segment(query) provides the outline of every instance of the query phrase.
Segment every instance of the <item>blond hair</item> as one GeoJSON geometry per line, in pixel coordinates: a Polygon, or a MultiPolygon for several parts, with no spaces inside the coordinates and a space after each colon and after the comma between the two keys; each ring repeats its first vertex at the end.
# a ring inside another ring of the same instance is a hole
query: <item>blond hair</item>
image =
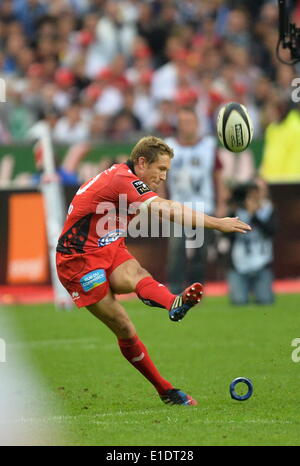
{"type": "Polygon", "coordinates": [[[141,156],[145,158],[149,164],[150,164],[156,161],[159,155],[168,155],[171,159],[174,157],[174,153],[172,149],[161,139],[157,137],[153,136],[146,136],[139,140],[132,150],[130,155],[130,159],[135,165],[141,156]]]}

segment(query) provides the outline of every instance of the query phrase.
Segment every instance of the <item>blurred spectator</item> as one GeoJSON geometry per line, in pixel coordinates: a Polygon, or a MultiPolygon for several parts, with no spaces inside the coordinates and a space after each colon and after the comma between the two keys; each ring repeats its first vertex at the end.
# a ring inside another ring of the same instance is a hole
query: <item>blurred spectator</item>
{"type": "Polygon", "coordinates": [[[15,21],[16,17],[14,9],[14,5],[12,1],[10,0],[2,0],[2,2],[0,4],[0,17],[2,21],[6,24],[8,24],[12,22],[13,21],[15,21]]]}
{"type": "Polygon", "coordinates": [[[26,86],[24,90],[23,97],[23,102],[26,106],[28,110],[30,110],[33,116],[35,121],[40,118],[39,116],[43,109],[43,101],[41,89],[44,84],[44,68],[42,64],[36,63],[31,63],[27,70],[27,75],[26,86]]]}
{"type": "Polygon", "coordinates": [[[169,61],[155,71],[153,75],[151,93],[156,102],[164,99],[169,100],[173,99],[176,93],[179,80],[179,75],[185,74],[185,79],[189,80],[191,77],[191,69],[187,61],[187,52],[184,47],[181,40],[177,36],[172,36],[168,38],[166,45],[166,53],[169,61]]]}
{"type": "Polygon", "coordinates": [[[11,142],[10,138],[10,134],[7,128],[5,127],[4,122],[0,121],[0,144],[8,144],[11,142]]]}
{"type": "Polygon", "coordinates": [[[287,105],[282,101],[269,103],[267,108],[268,112],[266,115],[267,120],[271,121],[268,125],[265,132],[265,139],[263,156],[260,168],[260,175],[269,182],[294,182],[300,180],[300,154],[299,150],[300,144],[300,112],[298,108],[293,109],[289,111],[287,105]]]}
{"type": "Polygon", "coordinates": [[[79,175],[80,165],[82,161],[88,153],[90,149],[90,143],[83,143],[73,144],[67,151],[58,169],[58,173],[63,184],[80,185],[81,181],[79,175]]]}
{"type": "Polygon", "coordinates": [[[104,15],[99,20],[96,29],[96,34],[99,47],[100,56],[104,59],[104,66],[108,66],[114,59],[117,55],[121,54],[126,57],[130,56],[132,44],[136,33],[135,28],[135,23],[128,18],[122,16],[122,10],[119,3],[112,0],[109,0],[104,3],[104,15]]]}
{"type": "Polygon", "coordinates": [[[89,122],[97,116],[94,113],[94,108],[97,101],[102,93],[102,87],[96,83],[93,83],[89,85],[81,92],[79,97],[81,106],[81,112],[83,119],[89,122]]]}
{"type": "Polygon", "coordinates": [[[151,114],[148,118],[147,124],[149,128],[156,133],[162,138],[167,137],[174,136],[176,131],[176,123],[177,123],[175,107],[172,100],[163,99],[156,108],[151,114]]]}
{"type": "Polygon", "coordinates": [[[89,131],[88,124],[82,119],[81,114],[81,108],[79,104],[76,103],[69,107],[66,111],[63,117],[59,119],[55,126],[53,131],[53,135],[55,142],[67,144],[72,144],[87,141],[89,136],[89,131]]]}
{"type": "Polygon", "coordinates": [[[237,186],[233,192],[233,210],[232,214],[239,217],[242,221],[246,222],[252,227],[252,231],[248,235],[237,234],[232,234],[232,240],[230,254],[230,269],[228,275],[228,280],[230,292],[230,299],[233,304],[243,305],[250,302],[252,296],[257,304],[271,304],[274,300],[274,295],[272,289],[273,275],[272,271],[273,253],[273,238],[275,231],[276,223],[274,209],[270,200],[267,196],[267,186],[261,179],[258,182],[250,184],[237,186]]]}
{"type": "Polygon", "coordinates": [[[126,138],[127,141],[132,141],[136,140],[138,132],[140,128],[140,122],[130,110],[124,108],[113,117],[110,122],[109,136],[111,140],[116,141],[122,141],[126,138]]]}
{"type": "MultiPolygon", "coordinates": [[[[258,15],[260,10],[264,3],[266,3],[266,0],[254,0],[256,1],[250,0],[229,0],[225,3],[231,8],[239,8],[241,7],[247,10],[250,15],[251,15],[253,19],[257,18],[258,15]]],[[[271,2],[267,1],[267,5],[269,3],[273,4],[273,1],[271,0],[271,2]]]]}
{"type": "Polygon", "coordinates": [[[114,72],[111,67],[101,70],[97,75],[95,81],[101,88],[101,92],[97,101],[95,105],[95,110],[97,114],[100,114],[112,116],[121,110],[123,103],[123,99],[122,90],[116,85],[114,72]]]}
{"type": "Polygon", "coordinates": [[[98,143],[102,142],[106,140],[108,135],[109,119],[107,116],[103,115],[95,115],[90,122],[89,135],[89,141],[92,143],[98,143]]]}
{"type": "Polygon", "coordinates": [[[108,168],[112,165],[112,159],[109,157],[104,157],[106,156],[102,157],[98,163],[86,161],[78,165],[78,177],[79,183],[80,185],[84,183],[97,175],[108,168]]]}
{"type": "MultiPolygon", "coordinates": [[[[142,70],[136,78],[136,79],[132,84],[134,95],[134,99],[133,108],[136,115],[139,119],[142,125],[142,128],[146,130],[152,130],[151,122],[152,120],[152,116],[155,112],[155,105],[152,98],[151,93],[151,84],[153,75],[152,71],[148,69],[149,70],[142,70]]],[[[132,82],[130,79],[129,77],[129,81],[132,82]]]]}
{"type": "Polygon", "coordinates": [[[126,77],[132,85],[137,85],[142,78],[143,74],[145,77],[147,74],[152,77],[151,75],[153,71],[152,53],[149,47],[142,37],[137,37],[133,44],[132,55],[132,59],[129,66],[125,69],[126,77]]]}
{"type": "Polygon", "coordinates": [[[157,69],[168,61],[165,48],[168,38],[173,34],[176,23],[176,8],[170,3],[166,1],[166,5],[161,4],[160,7],[161,7],[159,16],[157,18],[157,13],[155,10],[155,6],[149,2],[142,2],[139,6],[139,15],[137,23],[137,33],[146,40],[154,57],[154,64],[157,69]]]}
{"type": "Polygon", "coordinates": [[[227,19],[227,24],[224,36],[227,41],[235,45],[242,47],[250,47],[251,41],[251,36],[249,28],[249,18],[248,14],[245,10],[241,9],[234,9],[229,12],[227,19]]]}
{"type": "MultiPolygon", "coordinates": [[[[86,156],[90,149],[90,145],[87,143],[79,143],[71,145],[67,150],[61,162],[55,154],[56,176],[64,186],[72,185],[71,186],[81,185],[82,183],[79,175],[80,171],[80,165],[82,161],[86,156]]],[[[33,185],[38,185],[42,182],[47,183],[49,180],[48,175],[43,173],[43,164],[44,150],[42,145],[39,141],[34,148],[35,165],[36,165],[37,172],[30,181],[33,185]]]]}
{"type": "Polygon", "coordinates": [[[47,12],[47,3],[41,0],[18,0],[17,5],[15,9],[15,17],[22,25],[26,34],[30,40],[34,40],[36,37],[38,22],[47,12]]]}
{"type": "Polygon", "coordinates": [[[62,111],[66,110],[71,104],[74,99],[77,95],[77,91],[75,85],[75,75],[70,69],[66,68],[58,68],[55,74],[55,81],[56,87],[53,98],[53,102],[58,109],[62,111]]]}
{"type": "Polygon", "coordinates": [[[8,129],[12,140],[17,141],[25,141],[28,137],[28,131],[31,127],[34,121],[33,115],[29,109],[24,105],[22,97],[24,90],[24,84],[20,81],[15,81],[14,84],[10,85],[7,92],[8,97],[8,101],[5,105],[5,109],[7,113],[7,117],[8,129]]]}
{"type": "Polygon", "coordinates": [[[139,132],[142,128],[142,125],[140,120],[136,112],[135,107],[135,98],[134,89],[126,85],[126,87],[123,92],[123,108],[122,106],[121,112],[127,112],[127,114],[131,116],[134,125],[134,129],[139,132]]]}
{"type": "Polygon", "coordinates": [[[256,172],[254,160],[254,156],[250,148],[240,153],[235,153],[231,152],[224,148],[219,148],[219,156],[222,166],[222,176],[227,187],[232,187],[238,184],[246,183],[251,181],[254,177],[256,172]]]}
{"type": "Polygon", "coordinates": [[[95,12],[91,11],[83,18],[83,26],[80,32],[79,40],[81,41],[81,45],[84,45],[85,49],[84,56],[85,54],[85,71],[86,75],[90,78],[94,78],[97,73],[103,68],[109,65],[105,57],[101,52],[101,45],[97,38],[97,27],[100,16],[98,11],[95,12]],[[84,38],[84,42],[82,42],[83,36],[84,38]]]}

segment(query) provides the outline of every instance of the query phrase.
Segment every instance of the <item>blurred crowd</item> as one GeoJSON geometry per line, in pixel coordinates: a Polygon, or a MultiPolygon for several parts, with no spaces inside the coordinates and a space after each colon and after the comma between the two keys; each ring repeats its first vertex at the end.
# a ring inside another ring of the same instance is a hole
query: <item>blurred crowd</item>
{"type": "MultiPolygon", "coordinates": [[[[253,292],[258,303],[273,303],[272,282],[272,240],[275,230],[275,215],[265,181],[300,181],[300,113],[296,100],[300,100],[299,79],[294,81],[300,71],[299,64],[291,66],[282,63],[276,54],[278,38],[278,1],[272,0],[0,0],[0,93],[6,86],[6,103],[0,106],[0,145],[27,141],[29,130],[36,121],[48,121],[54,142],[67,145],[64,158],[57,168],[57,174],[64,184],[80,184],[117,161],[123,161],[128,155],[122,154],[115,160],[105,157],[98,163],[81,163],[93,145],[108,141],[134,143],[144,134],[155,134],[175,144],[177,165],[184,150],[195,150],[196,158],[192,153],[190,166],[184,159],[185,173],[174,165],[176,183],[172,185],[172,176],[167,189],[180,194],[178,179],[185,178],[179,186],[197,190],[189,196],[200,196],[199,174],[205,167],[199,147],[206,144],[211,134],[216,139],[216,115],[221,105],[229,101],[238,101],[246,106],[252,118],[255,138],[264,140],[264,154],[258,171],[251,149],[237,157],[223,148],[207,173],[203,173],[203,179],[210,179],[213,187],[217,176],[221,189],[208,189],[215,205],[210,214],[225,216],[229,206],[233,212],[255,227],[247,238],[233,237],[226,246],[222,237],[218,238],[217,248],[208,246],[203,261],[203,267],[214,260],[211,253],[230,256],[229,279],[231,301],[240,304],[248,302],[249,292],[253,292]],[[183,117],[199,126],[180,123],[183,117]],[[196,178],[197,183],[186,183],[187,177],[196,178]]],[[[35,147],[37,173],[15,181],[15,185],[36,185],[41,181],[41,147],[35,147]]],[[[0,186],[7,186],[13,174],[13,156],[2,156],[0,171],[0,186]]],[[[300,24],[300,0],[290,0],[290,21],[300,24]]],[[[290,60],[289,51],[280,50],[281,59],[290,60]]],[[[182,265],[174,264],[175,276],[182,265]]],[[[192,266],[198,257],[189,257],[192,266]]]]}
{"type": "MultiPolygon", "coordinates": [[[[215,131],[215,114],[220,105],[230,99],[246,104],[254,123],[255,137],[262,136],[265,126],[277,118],[281,108],[291,101],[291,83],[298,69],[279,62],[275,54],[278,35],[278,1],[250,0],[64,0],[1,0],[0,5],[0,77],[6,81],[7,104],[0,107],[0,144],[26,140],[28,130],[34,122],[45,119],[49,122],[54,140],[60,143],[74,143],[110,141],[135,141],[137,134],[151,132],[163,137],[172,136],[176,130],[176,118],[178,107],[189,105],[195,107],[199,115],[203,134],[215,131]]],[[[300,2],[294,1],[293,14],[295,21],[300,15],[300,2]]]]}

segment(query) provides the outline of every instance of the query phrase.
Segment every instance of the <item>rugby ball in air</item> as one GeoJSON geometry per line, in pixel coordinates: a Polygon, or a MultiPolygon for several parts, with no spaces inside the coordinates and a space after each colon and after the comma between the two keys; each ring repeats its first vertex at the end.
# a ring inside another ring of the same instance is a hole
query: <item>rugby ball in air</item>
{"type": "Polygon", "coordinates": [[[217,118],[217,131],[218,137],[222,145],[227,149],[232,152],[238,153],[243,151],[247,148],[251,141],[253,136],[253,127],[251,119],[245,106],[236,102],[230,102],[220,108],[217,118]]]}

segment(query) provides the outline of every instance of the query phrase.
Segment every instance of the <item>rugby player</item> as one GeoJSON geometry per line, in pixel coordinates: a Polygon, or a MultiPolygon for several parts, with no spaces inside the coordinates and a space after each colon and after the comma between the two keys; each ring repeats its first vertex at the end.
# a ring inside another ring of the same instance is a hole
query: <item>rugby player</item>
{"type": "Polygon", "coordinates": [[[160,139],[153,136],[148,136],[141,139],[134,147],[127,162],[114,165],[87,182],[79,189],[71,202],[65,224],[57,246],[57,269],[60,280],[71,296],[77,307],[85,307],[108,327],[116,335],[120,349],[125,358],[153,384],[163,402],[188,406],[196,405],[197,401],[173,385],[161,376],[151,359],[146,348],[136,333],[135,327],[124,308],[114,295],[135,292],[145,304],[166,309],[171,321],[178,322],[185,316],[187,312],[202,299],[202,284],[194,283],[177,296],[173,294],[162,284],[157,282],[139,263],[129,252],[125,244],[125,238],[128,222],[138,213],[144,210],[159,210],[162,217],[181,223],[187,222],[191,228],[201,225],[224,232],[236,232],[245,233],[251,228],[237,218],[216,218],[194,211],[183,205],[159,197],[156,192],[161,182],[165,181],[173,156],[173,150],[160,139]],[[126,196],[126,213],[121,206],[126,196]]]}

